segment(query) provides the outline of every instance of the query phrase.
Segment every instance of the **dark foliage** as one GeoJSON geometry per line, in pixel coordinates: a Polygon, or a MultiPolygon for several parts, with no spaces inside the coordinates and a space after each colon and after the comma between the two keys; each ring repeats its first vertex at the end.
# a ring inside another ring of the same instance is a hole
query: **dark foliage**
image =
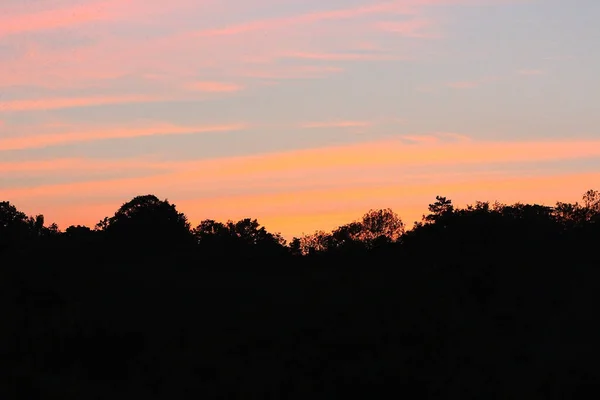
{"type": "Polygon", "coordinates": [[[352,395],[364,398],[404,395],[426,398],[512,398],[535,399],[571,398],[600,383],[597,309],[600,305],[600,192],[591,190],[576,204],[558,203],[554,206],[479,202],[461,209],[439,195],[421,220],[408,231],[399,216],[389,209],[368,211],[362,218],[333,230],[295,238],[287,245],[279,234],[269,232],[255,219],[222,222],[204,220],[194,229],[173,204],[150,195],[136,197],[92,228],[74,225],[61,232],[55,224],[46,225],[43,216],[29,217],[8,202],[0,202],[0,360],[0,399],[167,399],[190,398],[223,399],[334,399],[352,395]]]}

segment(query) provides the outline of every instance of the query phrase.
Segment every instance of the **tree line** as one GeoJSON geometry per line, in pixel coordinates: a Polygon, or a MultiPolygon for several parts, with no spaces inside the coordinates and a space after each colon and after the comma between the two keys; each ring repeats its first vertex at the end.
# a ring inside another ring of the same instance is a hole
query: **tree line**
{"type": "Polygon", "coordinates": [[[450,199],[438,195],[427,211],[409,230],[398,215],[391,209],[370,210],[359,220],[345,224],[329,232],[319,231],[300,237],[294,237],[289,243],[278,233],[269,232],[254,218],[223,222],[207,219],[192,227],[187,217],[172,204],[153,195],[138,196],[122,205],[112,216],[103,218],[92,228],[80,225],[67,227],[63,232],[55,223],[47,224],[43,215],[27,216],[8,201],[0,202],[0,252],[8,254],[35,250],[99,252],[110,249],[124,255],[184,253],[211,256],[263,258],[351,254],[365,254],[369,252],[397,250],[409,251],[432,246],[447,253],[466,250],[470,253],[504,245],[507,250],[525,247],[529,250],[546,246],[557,245],[562,248],[585,251],[584,243],[597,238],[600,228],[600,191],[590,189],[582,197],[580,202],[570,203],[558,202],[553,206],[517,203],[512,205],[479,201],[463,208],[455,207],[450,199]]]}
{"type": "Polygon", "coordinates": [[[252,218],[223,222],[204,220],[194,228],[174,204],[151,195],[137,196],[93,227],[70,226],[63,230],[40,215],[28,216],[9,202],[0,202],[0,313],[4,321],[0,334],[0,399],[122,399],[225,398],[330,399],[351,395],[369,398],[416,392],[427,398],[503,398],[556,399],[573,398],[588,385],[600,382],[597,310],[600,305],[597,288],[600,277],[600,192],[591,189],[578,202],[549,205],[478,202],[461,208],[445,197],[437,196],[419,222],[409,228],[392,209],[369,210],[363,217],[327,232],[320,231],[287,241],[252,218]]]}

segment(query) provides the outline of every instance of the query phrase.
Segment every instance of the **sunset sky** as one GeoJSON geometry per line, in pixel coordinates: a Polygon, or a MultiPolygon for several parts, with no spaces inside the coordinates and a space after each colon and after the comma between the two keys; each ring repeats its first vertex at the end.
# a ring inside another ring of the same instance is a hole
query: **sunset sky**
{"type": "Polygon", "coordinates": [[[41,213],[64,229],[73,223],[92,226],[134,196],[151,193],[175,203],[194,225],[206,218],[221,220],[255,217],[270,230],[288,238],[353,221],[371,208],[393,208],[410,227],[439,195],[450,197],[459,207],[480,200],[553,204],[556,200],[577,201],[585,190],[600,187],[600,1],[594,0],[0,0],[0,200],[7,200],[28,214],[41,213]]]}

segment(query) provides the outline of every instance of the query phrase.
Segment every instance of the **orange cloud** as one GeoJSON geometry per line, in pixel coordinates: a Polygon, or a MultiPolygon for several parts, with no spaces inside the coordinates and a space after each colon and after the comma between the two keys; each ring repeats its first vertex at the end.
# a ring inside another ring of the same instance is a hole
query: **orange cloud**
{"type": "MultiPolygon", "coordinates": [[[[477,165],[551,161],[595,157],[600,157],[600,140],[528,142],[489,142],[467,141],[459,134],[456,139],[451,141],[433,140],[428,137],[413,144],[407,144],[402,139],[386,140],[341,146],[262,154],[240,157],[184,161],[157,161],[152,164],[156,167],[169,172],[167,176],[122,181],[124,188],[152,189],[151,184],[162,185],[192,185],[216,187],[222,182],[226,187],[230,184],[240,187],[257,184],[270,184],[275,181],[281,186],[280,177],[310,178],[308,184],[318,183],[315,179],[323,178],[323,185],[330,185],[332,180],[337,180],[347,172],[352,171],[351,182],[362,176],[366,184],[381,176],[384,181],[391,177],[397,180],[396,172],[398,168],[432,166],[446,166],[473,165],[473,173],[477,172],[477,165]]],[[[28,191],[42,191],[48,195],[79,191],[81,184],[88,190],[87,185],[106,185],[106,189],[118,187],[120,182],[110,181],[72,184],[34,188],[18,189],[13,195],[27,195],[28,191]]],[[[235,126],[204,128],[206,130],[231,129],[242,128],[235,126]]],[[[288,181],[290,185],[299,186],[302,182],[298,180],[288,181]]],[[[124,165],[131,165],[132,160],[126,160],[124,165]]],[[[142,130],[138,135],[148,133],[142,130]]]]}
{"type": "Polygon", "coordinates": [[[179,126],[167,124],[155,124],[154,126],[129,128],[85,129],[78,131],[33,136],[11,137],[0,139],[0,150],[13,150],[37,148],[81,142],[86,142],[113,139],[129,138],[149,136],[194,134],[210,132],[224,132],[244,129],[246,126],[242,124],[236,124],[205,126],[179,126]]]}
{"type": "MultiPolygon", "coordinates": [[[[423,165],[443,165],[527,162],[600,156],[600,141],[497,142],[468,142],[458,141],[418,144],[406,144],[400,139],[355,144],[346,146],[303,150],[220,160],[218,169],[220,174],[238,174],[265,173],[271,171],[275,168],[279,171],[289,171],[294,169],[322,171],[333,168],[383,168],[396,166],[423,165]]],[[[213,162],[198,161],[197,168],[212,168],[213,162]]]]}
{"type": "MultiPolygon", "coordinates": [[[[80,171],[146,169],[151,176],[15,188],[0,190],[0,197],[24,205],[42,205],[38,199],[44,198],[44,211],[50,219],[62,221],[56,216],[72,208],[72,204],[98,204],[99,199],[112,204],[111,212],[128,198],[144,193],[152,193],[171,199],[196,222],[204,218],[228,219],[252,216],[269,222],[271,229],[294,235],[310,231],[314,227],[327,229],[325,220],[318,226],[319,216],[359,214],[371,208],[392,206],[410,223],[426,211],[427,205],[436,194],[446,195],[459,202],[482,200],[519,201],[538,201],[573,200],[600,179],[600,173],[558,174],[508,170],[501,168],[477,168],[492,164],[529,163],[600,156],[600,140],[529,142],[487,142],[467,141],[461,136],[446,142],[442,133],[438,135],[439,140],[425,140],[411,145],[399,140],[387,140],[343,146],[239,157],[190,161],[117,160],[111,161],[64,160],[53,167],[46,163],[28,163],[16,167],[10,163],[0,164],[0,172],[30,173],[36,170],[46,176],[59,172],[64,179],[69,170],[80,171]],[[456,168],[461,165],[473,165],[469,170],[456,168]],[[302,215],[315,223],[302,223],[302,215]],[[414,216],[405,210],[419,211],[414,216]],[[433,173],[431,166],[440,166],[433,173]],[[572,197],[565,199],[565,193],[572,197]]],[[[104,215],[89,215],[94,223],[104,215]]]]}

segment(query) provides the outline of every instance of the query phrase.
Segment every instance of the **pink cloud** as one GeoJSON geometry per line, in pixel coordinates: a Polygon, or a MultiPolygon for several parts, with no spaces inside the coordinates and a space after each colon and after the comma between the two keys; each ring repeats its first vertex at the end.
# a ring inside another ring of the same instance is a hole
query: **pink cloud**
{"type": "Polygon", "coordinates": [[[283,57],[290,58],[337,61],[360,60],[376,60],[380,61],[387,60],[398,60],[403,59],[402,57],[385,54],[352,53],[326,53],[304,52],[290,52],[284,54],[283,57]]]}
{"type": "Polygon", "coordinates": [[[165,7],[163,1],[151,0],[91,0],[84,4],[71,4],[67,2],[62,6],[53,8],[49,2],[32,2],[13,9],[6,8],[0,17],[0,37],[15,34],[73,27],[85,27],[97,22],[131,21],[132,17],[138,20],[150,15],[159,15],[164,16],[165,13],[176,11],[184,12],[187,10],[210,4],[212,1],[199,2],[192,0],[174,0],[169,3],[169,7],[165,7]],[[37,7],[46,7],[41,10],[37,7]]]}
{"type": "Polygon", "coordinates": [[[244,86],[232,83],[223,82],[203,81],[198,82],[193,82],[187,86],[188,88],[195,91],[208,92],[228,92],[237,92],[243,90],[244,86]]]}
{"type": "Polygon", "coordinates": [[[252,21],[247,23],[237,24],[222,28],[204,30],[196,33],[196,36],[207,37],[236,35],[256,31],[262,31],[285,27],[298,24],[308,24],[322,21],[333,20],[348,19],[375,14],[404,13],[411,13],[413,9],[396,1],[388,2],[350,8],[326,11],[313,12],[294,16],[268,19],[252,21]]]}
{"type": "Polygon", "coordinates": [[[80,5],[73,5],[63,8],[46,10],[38,12],[31,12],[19,14],[12,14],[8,13],[0,17],[0,37],[12,34],[52,29],[81,25],[94,21],[105,20],[113,18],[117,15],[119,7],[127,2],[123,0],[109,0],[80,5]]]}
{"type": "MultiPolygon", "coordinates": [[[[281,54],[290,54],[297,58],[320,60],[358,60],[411,59],[410,55],[381,55],[337,52],[339,45],[333,38],[331,43],[314,41],[315,29],[327,39],[332,29],[328,21],[352,20],[352,27],[335,27],[337,35],[340,29],[349,29],[344,36],[347,41],[369,42],[368,32],[377,33],[372,24],[355,24],[353,20],[371,16],[389,18],[390,14],[409,15],[415,19],[404,22],[382,22],[380,28],[415,36],[424,35],[420,30],[432,22],[424,17],[422,7],[444,4],[466,3],[462,1],[437,1],[417,0],[374,2],[364,5],[260,20],[209,29],[186,31],[186,27],[170,25],[169,18],[155,19],[155,15],[163,13],[182,13],[191,9],[205,9],[208,16],[215,15],[219,21],[231,14],[230,2],[183,0],[173,0],[167,7],[159,0],[95,0],[89,4],[39,12],[13,13],[0,19],[0,31],[39,30],[78,25],[91,27],[85,34],[96,41],[91,46],[65,50],[49,50],[30,44],[32,51],[19,59],[7,61],[4,66],[7,72],[0,75],[0,85],[28,85],[50,87],[78,87],[129,75],[140,75],[141,70],[146,77],[165,75],[184,79],[176,85],[181,86],[200,70],[218,71],[223,79],[234,79],[241,76],[262,77],[279,74],[289,76],[299,75],[303,78],[312,78],[312,72],[284,71],[273,64],[281,54]],[[97,29],[98,20],[133,24],[150,22],[160,24],[167,32],[164,37],[147,40],[114,38],[97,29]],[[243,72],[249,57],[262,58],[268,61],[262,65],[254,65],[243,72]],[[264,31],[273,29],[286,30],[280,35],[263,35],[264,31]],[[259,33],[260,41],[247,40],[247,33],[259,33]],[[235,40],[229,39],[225,42],[217,38],[237,36],[235,40]],[[311,30],[297,28],[312,23],[311,30]],[[122,62],[122,54],[128,54],[127,63],[122,62]],[[193,54],[210,54],[210,58],[197,56],[193,54]],[[44,66],[43,72],[39,67],[42,62],[44,66]]],[[[238,6],[246,10],[256,6],[256,0],[238,6]]],[[[324,77],[320,72],[315,77],[324,77]]],[[[160,80],[150,79],[154,83],[160,80]]]]}
{"type": "Polygon", "coordinates": [[[324,78],[333,74],[337,74],[343,72],[343,68],[332,66],[276,66],[246,67],[235,71],[234,74],[244,77],[272,80],[299,79],[313,79],[324,78]]]}
{"type": "MultiPolygon", "coordinates": [[[[70,17],[73,8],[65,7],[57,11],[23,14],[11,30],[23,25],[32,30],[74,25],[89,26],[86,35],[94,39],[94,44],[64,50],[48,49],[34,43],[26,44],[30,51],[7,62],[4,66],[6,72],[0,75],[0,86],[26,85],[53,88],[76,88],[102,84],[106,81],[127,76],[144,76],[148,84],[157,85],[165,81],[156,77],[169,77],[174,86],[183,87],[201,71],[211,71],[211,79],[218,73],[217,80],[227,81],[242,77],[269,79],[309,79],[325,77],[334,72],[335,65],[319,71],[314,67],[277,66],[277,59],[285,55],[308,60],[364,60],[409,59],[411,55],[344,53],[338,52],[339,44],[331,35],[333,29],[326,22],[337,20],[352,20],[352,26],[336,27],[335,34],[340,35],[340,29],[349,30],[343,35],[346,41],[369,41],[368,33],[377,33],[370,24],[355,24],[353,20],[369,16],[386,16],[391,14],[415,15],[415,6],[420,4],[415,0],[404,3],[393,1],[326,11],[322,11],[255,21],[199,31],[186,31],[186,27],[171,26],[168,18],[161,20],[145,18],[160,12],[181,12],[191,7],[208,8],[207,15],[225,17],[230,13],[226,5],[213,1],[174,0],[166,9],[163,2],[134,0],[124,1],[109,0],[96,2],[74,9],[82,18],[70,17]],[[162,37],[146,40],[123,37],[117,40],[95,25],[96,20],[126,22],[134,26],[138,23],[158,22],[167,33],[162,37]],[[280,35],[263,35],[264,30],[283,29],[280,35]],[[247,40],[247,33],[260,34],[260,40],[247,40]],[[315,42],[314,37],[317,31],[327,41],[315,42]],[[264,60],[263,64],[250,62],[251,57],[264,60]],[[311,30],[297,28],[312,23],[311,30]],[[127,63],[122,62],[122,54],[127,54],[127,63]],[[211,54],[204,58],[199,54],[211,54]]],[[[219,91],[216,86],[211,86],[208,91],[219,91]]]]}
{"type": "Polygon", "coordinates": [[[51,98],[32,100],[34,99],[22,100],[15,100],[0,102],[0,111],[23,111],[46,110],[69,108],[75,108],[91,106],[114,104],[137,103],[162,101],[166,99],[156,96],[128,95],[122,96],[106,96],[90,97],[68,98],[51,98]]]}
{"type": "Polygon", "coordinates": [[[164,135],[174,135],[195,134],[211,132],[222,132],[246,129],[246,125],[242,124],[212,125],[214,126],[179,126],[167,124],[155,124],[147,127],[113,128],[100,129],[96,128],[81,129],[76,131],[42,135],[0,138],[0,150],[12,150],[38,148],[72,143],[114,139],[164,135]]]}
{"type": "Polygon", "coordinates": [[[0,162],[0,172],[5,173],[40,173],[45,174],[59,172],[62,174],[75,172],[76,174],[94,172],[121,171],[126,170],[138,169],[147,171],[161,169],[161,165],[155,162],[142,160],[96,160],[76,158],[41,160],[14,162],[0,162]]]}

